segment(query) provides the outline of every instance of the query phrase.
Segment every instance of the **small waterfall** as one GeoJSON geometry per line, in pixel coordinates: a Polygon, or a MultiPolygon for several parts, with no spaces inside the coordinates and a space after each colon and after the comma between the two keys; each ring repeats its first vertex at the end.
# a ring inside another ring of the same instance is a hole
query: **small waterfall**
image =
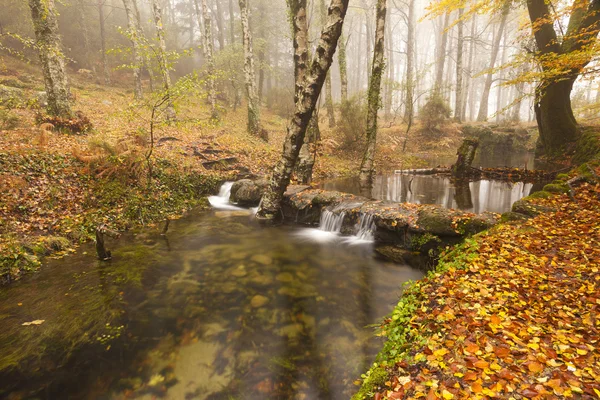
{"type": "Polygon", "coordinates": [[[242,208],[237,207],[230,204],[230,199],[231,189],[233,185],[233,182],[225,182],[221,187],[217,196],[211,196],[207,198],[212,207],[223,210],[242,210],[242,208]]]}
{"type": "Polygon", "coordinates": [[[344,241],[349,244],[357,244],[370,243],[374,242],[374,233],[376,229],[375,218],[373,214],[361,213],[359,221],[355,226],[355,234],[344,241]]]}
{"type": "Polygon", "coordinates": [[[328,210],[324,210],[321,214],[320,218],[319,229],[326,232],[340,233],[343,223],[345,213],[336,214],[333,212],[328,210]]]}

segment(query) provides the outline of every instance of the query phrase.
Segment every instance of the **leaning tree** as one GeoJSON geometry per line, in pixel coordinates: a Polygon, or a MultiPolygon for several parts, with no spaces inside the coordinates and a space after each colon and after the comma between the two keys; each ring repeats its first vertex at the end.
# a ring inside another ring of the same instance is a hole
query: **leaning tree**
{"type": "Polygon", "coordinates": [[[281,216],[281,202],[285,191],[288,185],[301,148],[304,142],[304,137],[331,64],[335,53],[348,7],[349,0],[331,0],[326,23],[322,30],[318,45],[315,51],[313,59],[305,75],[301,90],[296,93],[298,97],[295,106],[295,110],[288,125],[281,157],[275,167],[257,213],[257,219],[262,220],[275,220],[281,216]]]}

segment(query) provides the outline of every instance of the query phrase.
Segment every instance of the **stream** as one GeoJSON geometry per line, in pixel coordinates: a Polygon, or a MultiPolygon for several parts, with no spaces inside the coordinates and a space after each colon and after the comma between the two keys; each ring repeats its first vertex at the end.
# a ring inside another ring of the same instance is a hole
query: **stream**
{"type": "MultiPolygon", "coordinates": [[[[353,381],[373,362],[382,340],[373,336],[373,326],[392,310],[402,292],[403,283],[423,277],[421,269],[380,260],[374,251],[372,219],[362,218],[352,237],[339,234],[343,215],[323,211],[319,227],[308,228],[286,225],[265,228],[253,222],[253,211],[228,204],[230,182],[209,199],[214,209],[173,221],[166,236],[159,235],[160,227],[130,232],[119,239],[106,241],[114,259],[108,262],[97,261],[93,244],[82,245],[72,256],[48,260],[41,271],[0,289],[0,399],[348,399],[357,388],[353,381]]],[[[445,178],[391,175],[377,177],[371,194],[378,199],[432,204],[473,210],[502,212],[535,189],[531,184],[484,181],[470,183],[462,205],[459,191],[445,178]]],[[[326,183],[324,188],[355,192],[359,189],[353,179],[326,183]]]]}
{"type": "Polygon", "coordinates": [[[333,230],[287,226],[263,228],[252,222],[251,211],[231,207],[222,200],[226,190],[214,199],[222,208],[172,222],[167,237],[161,237],[156,230],[131,233],[107,244],[113,255],[112,262],[98,262],[92,245],[83,245],[75,254],[59,260],[51,260],[38,272],[0,290],[0,383],[0,397],[52,399],[62,398],[93,399],[276,399],[348,399],[357,388],[352,382],[371,364],[381,344],[369,325],[378,323],[392,309],[401,294],[403,282],[423,277],[421,270],[376,259],[366,230],[351,243],[333,230]]]}

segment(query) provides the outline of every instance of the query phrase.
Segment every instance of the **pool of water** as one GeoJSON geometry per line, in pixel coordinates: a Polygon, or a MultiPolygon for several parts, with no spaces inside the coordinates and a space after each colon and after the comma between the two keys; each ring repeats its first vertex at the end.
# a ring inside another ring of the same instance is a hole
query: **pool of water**
{"type": "Polygon", "coordinates": [[[459,209],[470,212],[479,213],[486,211],[502,213],[510,210],[513,203],[542,188],[544,184],[518,183],[484,180],[457,185],[447,177],[397,174],[375,176],[371,191],[365,193],[360,186],[357,178],[349,178],[336,180],[324,183],[321,188],[328,190],[336,190],[366,196],[374,199],[421,204],[435,204],[448,208],[459,209]]]}
{"type": "Polygon", "coordinates": [[[285,226],[264,228],[254,224],[246,210],[218,210],[172,222],[166,238],[159,235],[159,230],[139,232],[108,243],[113,255],[112,262],[98,262],[92,245],[83,246],[73,256],[51,261],[39,272],[0,290],[0,397],[54,399],[230,399],[348,399],[356,388],[353,381],[373,360],[380,343],[369,324],[375,324],[391,310],[401,294],[403,282],[421,278],[422,272],[407,266],[378,261],[369,242],[349,244],[342,240],[313,241],[314,236],[298,227],[285,226]]]}

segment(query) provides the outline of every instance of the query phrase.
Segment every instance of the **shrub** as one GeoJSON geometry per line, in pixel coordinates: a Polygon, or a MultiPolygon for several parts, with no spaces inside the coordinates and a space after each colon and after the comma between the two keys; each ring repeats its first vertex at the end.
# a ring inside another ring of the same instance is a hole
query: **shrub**
{"type": "Polygon", "coordinates": [[[0,109],[0,130],[10,130],[14,129],[18,126],[20,118],[16,114],[9,110],[4,109],[0,109]]]}
{"type": "Polygon", "coordinates": [[[421,108],[419,116],[424,125],[424,128],[432,132],[439,132],[440,128],[450,117],[451,113],[451,109],[441,94],[433,93],[428,99],[424,106],[421,108]]]}
{"type": "Polygon", "coordinates": [[[267,107],[274,113],[280,117],[285,119],[289,118],[293,114],[295,105],[294,102],[294,96],[293,91],[288,88],[271,88],[266,94],[265,99],[267,107]]]}
{"type": "Polygon", "coordinates": [[[337,129],[340,134],[341,138],[340,148],[344,150],[355,150],[363,147],[365,137],[367,105],[363,98],[358,96],[354,96],[345,101],[340,104],[341,117],[338,123],[337,129]]]}

